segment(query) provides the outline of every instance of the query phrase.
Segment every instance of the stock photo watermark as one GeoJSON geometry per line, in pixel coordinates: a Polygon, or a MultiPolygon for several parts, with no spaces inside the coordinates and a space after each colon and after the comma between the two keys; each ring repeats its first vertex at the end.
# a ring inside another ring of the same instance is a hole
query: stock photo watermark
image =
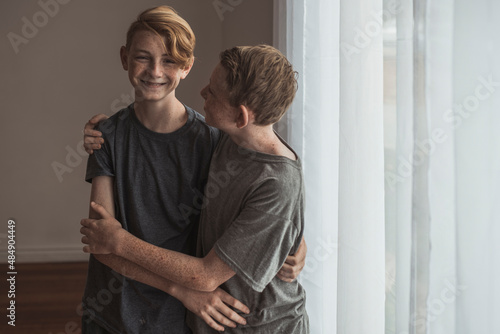
{"type": "MultiPolygon", "coordinates": [[[[446,311],[447,307],[455,303],[457,299],[467,288],[467,286],[460,284],[453,279],[445,279],[443,282],[443,287],[440,292],[439,295],[427,301],[427,308],[425,312],[421,312],[425,315],[418,315],[415,313],[410,316],[410,326],[415,329],[425,329],[428,324],[435,321],[446,311]]],[[[397,334],[409,334],[409,331],[401,331],[397,334]]]]}
{"type": "MultiPolygon", "coordinates": [[[[211,171],[208,176],[208,181],[205,189],[204,194],[197,190],[190,206],[185,203],[179,203],[178,208],[183,218],[184,218],[187,223],[193,215],[199,215],[201,211],[209,202],[209,201],[214,199],[220,194],[221,190],[227,187],[231,184],[232,180],[245,171],[245,169],[239,159],[225,161],[225,168],[215,173],[211,171]]],[[[240,147],[238,152],[245,163],[245,168],[252,168],[251,161],[253,159],[257,156],[257,152],[243,149],[240,147]]]]}
{"type": "MultiPolygon", "coordinates": [[[[445,130],[441,128],[433,128],[428,139],[415,141],[414,152],[407,157],[402,156],[398,156],[397,167],[395,172],[390,171],[386,172],[385,180],[388,185],[393,188],[399,183],[413,175],[414,168],[423,164],[428,156],[431,156],[439,145],[445,143],[449,138],[445,130]]],[[[473,93],[465,97],[462,102],[449,109],[444,112],[442,118],[445,123],[451,124],[453,131],[458,128],[470,117],[476,112],[483,102],[489,99],[497,90],[500,86],[500,82],[494,80],[491,73],[487,76],[479,76],[477,79],[478,83],[475,88],[473,93]]]]}
{"type": "MultiPolygon", "coordinates": [[[[86,158],[87,154],[84,148],[84,141],[80,140],[74,147],[66,144],[65,151],[65,157],[63,162],[58,161],[54,161],[50,164],[59,182],[62,183],[64,180],[63,176],[67,173],[71,173],[85,161],[84,158],[86,158]]],[[[119,98],[113,100],[110,105],[110,109],[111,113],[110,116],[134,102],[134,88],[131,93],[122,93],[119,98]]],[[[103,131],[107,131],[104,128],[103,131]]]]}
{"type": "Polygon", "coordinates": [[[16,223],[14,219],[9,219],[7,223],[7,273],[6,271],[8,286],[7,296],[8,298],[7,317],[8,321],[7,322],[9,326],[15,327],[16,317],[16,278],[17,274],[16,267],[16,223]]]}
{"type": "MultiPolygon", "coordinates": [[[[97,314],[102,312],[106,306],[112,302],[113,296],[120,293],[128,284],[127,279],[113,270],[111,272],[114,277],[109,280],[107,287],[102,289],[93,297],[87,297],[83,303],[79,303],[76,308],[75,311],[78,316],[83,318],[87,324],[94,320],[97,314]]],[[[68,321],[64,326],[64,331],[55,333],[50,332],[47,334],[76,334],[81,332],[80,325],[74,321],[68,321]]],[[[128,276],[131,280],[133,277],[128,276]]]]}
{"type": "Polygon", "coordinates": [[[331,234],[323,238],[317,237],[314,249],[311,250],[306,260],[306,263],[300,275],[301,279],[305,280],[320,287],[314,278],[315,273],[319,268],[321,264],[329,260],[332,256],[336,256],[338,249],[338,244],[336,240],[331,234]]]}
{"type": "Polygon", "coordinates": [[[24,16],[20,19],[22,24],[20,31],[16,32],[10,31],[6,36],[10,43],[16,55],[20,52],[20,46],[28,44],[30,40],[34,39],[38,35],[39,31],[47,25],[51,19],[52,19],[60,12],[61,6],[68,4],[71,0],[39,0],[37,3],[40,10],[36,11],[33,15],[24,16]]]}
{"type": "Polygon", "coordinates": [[[350,62],[353,56],[360,54],[362,50],[371,45],[373,39],[381,35],[383,31],[384,22],[395,16],[400,12],[402,7],[399,0],[388,1],[387,8],[378,12],[373,11],[370,15],[370,19],[365,24],[363,28],[356,27],[353,29],[355,34],[353,40],[350,42],[341,41],[340,45],[340,50],[345,58],[350,62]]]}
{"type": "Polygon", "coordinates": [[[220,20],[223,21],[224,19],[224,14],[227,12],[233,12],[235,8],[236,7],[243,3],[244,0],[213,0],[212,4],[220,20]]]}

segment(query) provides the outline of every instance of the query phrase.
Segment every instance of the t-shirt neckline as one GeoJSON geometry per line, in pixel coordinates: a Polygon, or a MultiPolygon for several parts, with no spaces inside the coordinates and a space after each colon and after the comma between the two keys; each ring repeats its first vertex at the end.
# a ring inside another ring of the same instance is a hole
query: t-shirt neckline
{"type": "Polygon", "coordinates": [[[194,112],[192,109],[184,104],[183,105],[185,109],[188,114],[188,118],[186,122],[183,126],[176,130],[172,132],[168,133],[159,133],[151,130],[144,126],[140,121],[135,113],[134,105],[135,104],[131,103],[128,108],[130,112],[132,122],[135,127],[139,132],[141,134],[150,138],[154,140],[165,141],[170,141],[182,135],[190,128],[193,123],[195,117],[194,112]]]}

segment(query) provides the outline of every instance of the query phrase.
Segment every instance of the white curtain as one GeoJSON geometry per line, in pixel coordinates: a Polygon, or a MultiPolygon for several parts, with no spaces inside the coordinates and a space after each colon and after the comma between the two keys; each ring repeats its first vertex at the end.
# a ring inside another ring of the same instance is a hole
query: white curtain
{"type": "Polygon", "coordinates": [[[471,333],[500,333],[500,322],[498,318],[500,311],[500,225],[500,59],[500,2],[495,0],[480,0],[472,2],[464,0],[455,0],[455,30],[453,59],[454,83],[453,87],[455,147],[456,195],[456,236],[457,279],[458,285],[456,301],[456,332],[460,334],[471,333]]]}
{"type": "Polygon", "coordinates": [[[373,13],[378,14],[382,11],[382,0],[275,0],[276,26],[275,44],[285,53],[299,73],[299,92],[287,117],[278,127],[301,157],[306,185],[306,238],[309,248],[306,268],[300,278],[307,291],[307,306],[312,333],[361,333],[384,334],[385,261],[384,248],[384,181],[382,86],[382,24],[373,13]]]}
{"type": "Polygon", "coordinates": [[[500,263],[496,259],[500,255],[499,238],[500,211],[497,204],[500,200],[500,130],[500,95],[497,91],[500,86],[500,49],[499,28],[500,2],[492,0],[471,1],[461,0],[401,0],[401,10],[397,16],[397,79],[396,90],[397,100],[396,121],[393,126],[388,122],[384,131],[396,131],[393,143],[386,144],[386,195],[389,203],[387,215],[389,261],[387,266],[394,271],[394,284],[388,292],[386,333],[427,333],[431,334],[500,333],[500,324],[497,319],[500,309],[500,263]]]}
{"type": "Polygon", "coordinates": [[[307,307],[313,333],[362,334],[441,334],[500,333],[500,260],[500,121],[500,0],[275,0],[275,43],[290,59],[299,73],[299,91],[288,116],[277,127],[302,157],[306,184],[306,237],[309,247],[308,259],[301,280],[307,291],[307,307]]]}
{"type": "Polygon", "coordinates": [[[427,333],[456,333],[456,306],[455,302],[459,294],[459,283],[457,279],[457,229],[456,210],[455,133],[452,123],[444,115],[453,108],[453,89],[454,71],[453,67],[454,47],[454,0],[428,0],[425,19],[426,30],[425,37],[426,50],[425,55],[425,69],[426,114],[428,121],[425,145],[420,143],[417,147],[420,151],[424,150],[429,156],[428,185],[428,195],[416,193],[413,195],[428,197],[430,224],[429,237],[430,253],[428,275],[428,293],[425,311],[426,326],[419,327],[420,332],[427,327],[427,333]]]}
{"type": "Polygon", "coordinates": [[[499,106],[500,64],[498,57],[500,46],[498,34],[500,7],[499,1],[485,0],[472,2],[464,0],[423,0],[419,1],[402,1],[404,13],[398,15],[398,40],[397,127],[395,165],[388,169],[396,189],[392,193],[396,212],[394,224],[395,287],[391,292],[395,297],[394,310],[396,322],[387,324],[386,332],[399,334],[412,333],[447,334],[452,333],[500,333],[500,324],[497,320],[500,294],[499,285],[500,264],[495,260],[500,254],[498,243],[500,215],[497,204],[500,199],[499,180],[500,122],[499,106]]]}

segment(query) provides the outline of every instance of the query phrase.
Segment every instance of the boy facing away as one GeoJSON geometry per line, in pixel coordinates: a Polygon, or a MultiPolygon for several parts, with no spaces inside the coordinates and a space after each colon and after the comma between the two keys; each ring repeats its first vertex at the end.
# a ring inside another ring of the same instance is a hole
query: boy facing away
{"type": "MultiPolygon", "coordinates": [[[[84,219],[81,223],[85,251],[97,254],[114,254],[139,265],[159,276],[193,290],[210,292],[220,287],[249,307],[249,314],[242,314],[247,324],[225,330],[230,333],[309,333],[308,317],[305,308],[305,291],[298,282],[286,283],[275,277],[288,256],[297,250],[302,239],[304,228],[304,192],[300,160],[295,153],[273,130],[273,126],[284,114],[292,102],[296,89],[295,73],[286,58],[273,47],[262,45],[251,47],[236,47],[222,52],[208,84],[201,93],[205,101],[206,123],[223,131],[212,158],[199,227],[197,258],[150,244],[123,229],[121,224],[100,205],[92,203],[92,207],[101,215],[102,219],[84,219]]],[[[188,323],[194,333],[217,333],[200,318],[189,314],[188,323]]]]}

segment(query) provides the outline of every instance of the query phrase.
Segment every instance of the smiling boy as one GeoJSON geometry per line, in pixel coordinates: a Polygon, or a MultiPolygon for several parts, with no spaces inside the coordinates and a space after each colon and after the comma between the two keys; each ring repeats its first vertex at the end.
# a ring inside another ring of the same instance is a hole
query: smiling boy
{"type": "MultiPolygon", "coordinates": [[[[100,125],[106,142],[102,149],[89,157],[86,180],[92,183],[91,200],[100,203],[114,216],[122,222],[124,228],[140,238],[158,246],[188,254],[193,254],[199,215],[193,214],[187,219],[178,208],[181,204],[190,205],[194,197],[203,192],[212,153],[219,138],[218,131],[206,125],[202,116],[180,102],[175,96],[175,90],[181,80],[187,76],[192,66],[195,38],[189,25],[169,7],[163,6],[144,11],[129,28],[126,45],[120,49],[121,62],[135,91],[135,102],[100,125]]],[[[185,309],[181,302],[191,306],[193,300],[200,301],[205,297],[193,291],[175,289],[175,285],[164,281],[162,287],[168,294],[153,287],[160,278],[118,256],[90,256],[87,281],[83,302],[82,332],[95,334],[100,332],[121,333],[190,333],[185,323],[185,309]],[[112,272],[110,268],[135,278],[131,280],[112,272]]],[[[228,317],[242,321],[224,305],[220,305],[228,317]]],[[[223,300],[230,305],[237,302],[220,291],[223,300]]],[[[89,217],[100,217],[91,207],[89,217]]],[[[220,320],[229,326],[234,324],[220,320]]],[[[247,309],[240,304],[239,309],[247,309]]]]}

